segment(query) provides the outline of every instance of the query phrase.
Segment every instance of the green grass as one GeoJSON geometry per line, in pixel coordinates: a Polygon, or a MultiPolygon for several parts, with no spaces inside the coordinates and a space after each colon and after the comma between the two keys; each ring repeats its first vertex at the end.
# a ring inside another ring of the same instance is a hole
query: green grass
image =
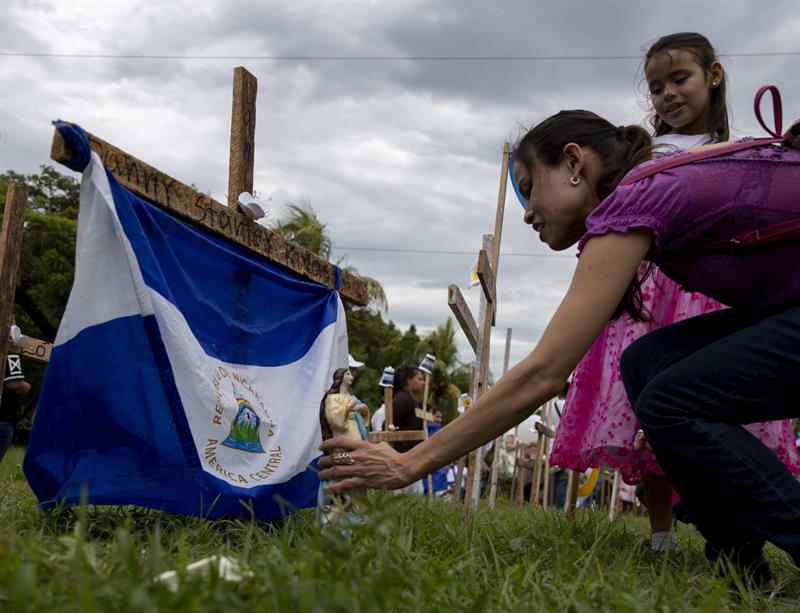
{"type": "Polygon", "coordinates": [[[369,524],[356,528],[350,540],[332,531],[321,533],[310,510],[275,525],[248,520],[207,521],[129,507],[95,507],[67,508],[41,513],[19,467],[23,451],[14,448],[0,465],[0,610],[145,612],[159,610],[198,611],[400,611],[418,610],[477,611],[749,611],[756,610],[797,611],[800,606],[800,577],[780,551],[768,551],[779,583],[789,597],[769,600],[761,594],[743,589],[735,577],[714,577],[703,558],[701,540],[692,529],[681,525],[678,552],[663,556],[651,554],[646,545],[647,521],[627,516],[610,524],[603,513],[583,512],[572,522],[561,513],[509,506],[504,500],[494,512],[484,508],[464,523],[452,503],[415,497],[372,495],[366,503],[369,524]],[[241,584],[193,577],[183,579],[176,594],[151,581],[156,574],[219,552],[241,560],[255,575],[241,584]]]}

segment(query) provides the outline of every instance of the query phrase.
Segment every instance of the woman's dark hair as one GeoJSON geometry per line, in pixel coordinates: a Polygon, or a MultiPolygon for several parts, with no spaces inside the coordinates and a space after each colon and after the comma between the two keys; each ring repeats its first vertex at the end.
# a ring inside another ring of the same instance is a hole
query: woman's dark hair
{"type": "MultiPolygon", "coordinates": [[[[592,112],[584,110],[564,110],[545,120],[529,131],[517,142],[512,153],[513,160],[525,166],[530,175],[535,164],[542,164],[553,168],[563,159],[565,145],[572,143],[591,149],[604,163],[595,187],[598,200],[607,198],[628,171],[652,156],[651,137],[639,126],[616,126],[592,112]]],[[[648,316],[642,302],[641,284],[649,273],[649,266],[645,265],[632,283],[614,317],[625,311],[636,321],[646,320],[648,316]]]]}
{"type": "Polygon", "coordinates": [[[784,145],[788,147],[796,149],[800,149],[800,120],[795,122],[785,134],[784,145]]]}
{"type": "Polygon", "coordinates": [[[340,368],[334,372],[331,385],[326,391],[322,398],[320,406],[319,417],[322,435],[322,440],[326,440],[333,437],[332,431],[327,421],[325,413],[325,407],[327,396],[332,393],[339,393],[340,388],[343,381],[344,375],[350,368],[340,368]]]}
{"type": "Polygon", "coordinates": [[[418,367],[403,367],[396,370],[395,373],[393,387],[393,391],[395,394],[404,389],[409,380],[413,378],[418,370],[418,367]]]}
{"type": "MultiPolygon", "coordinates": [[[[689,32],[681,32],[667,35],[660,38],[650,47],[645,56],[644,65],[645,71],[650,60],[657,55],[672,50],[684,50],[693,54],[704,71],[708,72],[711,68],[712,64],[719,61],[715,50],[708,39],[699,33],[689,32]]],[[[726,94],[727,74],[722,79],[717,86],[711,89],[710,98],[709,131],[717,142],[729,140],[730,133],[726,94]]],[[[655,113],[651,112],[650,122],[654,130],[654,135],[659,136],[673,132],[673,128],[655,113]]]]}

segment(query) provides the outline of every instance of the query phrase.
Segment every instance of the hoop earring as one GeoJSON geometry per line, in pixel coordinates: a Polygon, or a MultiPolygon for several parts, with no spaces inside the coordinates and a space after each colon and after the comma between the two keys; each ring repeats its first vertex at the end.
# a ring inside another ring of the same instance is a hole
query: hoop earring
{"type": "Polygon", "coordinates": [[[573,187],[577,186],[580,182],[580,177],[576,176],[574,176],[569,179],[570,186],[571,184],[573,187]]]}

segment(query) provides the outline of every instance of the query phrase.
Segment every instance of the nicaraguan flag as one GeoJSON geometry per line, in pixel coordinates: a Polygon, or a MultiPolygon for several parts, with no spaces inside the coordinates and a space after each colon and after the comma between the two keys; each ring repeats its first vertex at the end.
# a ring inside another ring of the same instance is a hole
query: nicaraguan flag
{"type": "Polygon", "coordinates": [[[335,369],[348,364],[346,324],[338,292],[301,279],[238,246],[187,225],[121,187],[93,152],[82,179],[74,286],[55,341],[24,466],[26,477],[41,503],[79,502],[84,484],[91,504],[133,504],[211,518],[252,513],[261,518],[276,518],[296,508],[314,506],[319,482],[314,471],[320,442],[319,405],[335,369]]]}

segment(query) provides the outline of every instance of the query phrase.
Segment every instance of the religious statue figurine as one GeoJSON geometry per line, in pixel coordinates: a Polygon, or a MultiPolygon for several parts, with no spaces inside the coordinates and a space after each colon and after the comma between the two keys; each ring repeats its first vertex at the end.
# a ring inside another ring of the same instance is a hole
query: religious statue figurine
{"type": "MultiPolygon", "coordinates": [[[[320,405],[320,423],[323,440],[334,437],[345,437],[360,440],[368,440],[369,409],[353,395],[351,388],[354,376],[347,367],[334,371],[332,384],[325,394],[320,405]]],[[[353,511],[353,502],[352,495],[340,495],[334,496],[324,490],[328,482],[322,482],[319,488],[317,506],[317,516],[323,526],[336,525],[346,518],[347,523],[359,523],[360,521],[353,511]]],[[[353,460],[345,449],[333,449],[331,453],[336,464],[352,464],[353,460]]]]}

